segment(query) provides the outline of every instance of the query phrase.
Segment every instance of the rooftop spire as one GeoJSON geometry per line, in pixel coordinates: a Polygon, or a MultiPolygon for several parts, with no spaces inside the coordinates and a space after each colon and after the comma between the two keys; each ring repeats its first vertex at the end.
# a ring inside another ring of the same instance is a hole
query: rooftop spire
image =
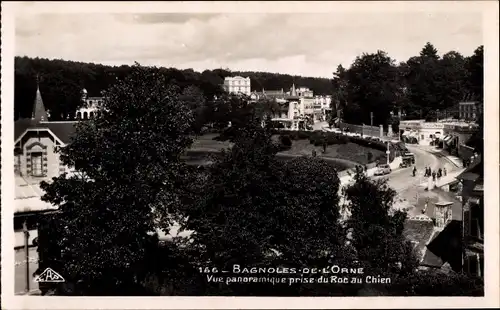
{"type": "Polygon", "coordinates": [[[36,121],[37,123],[41,121],[48,121],[48,115],[43,103],[39,87],[39,78],[38,73],[36,79],[37,83],[37,87],[36,96],[33,109],[32,116],[32,120],[36,121]]]}

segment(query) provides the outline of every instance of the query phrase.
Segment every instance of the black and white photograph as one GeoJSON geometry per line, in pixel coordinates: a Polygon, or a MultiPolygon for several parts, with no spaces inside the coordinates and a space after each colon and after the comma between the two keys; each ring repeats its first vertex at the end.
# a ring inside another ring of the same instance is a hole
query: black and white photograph
{"type": "Polygon", "coordinates": [[[9,282],[2,276],[2,288],[16,295],[47,300],[63,296],[224,297],[451,297],[477,297],[484,304],[498,292],[498,252],[498,214],[498,197],[486,198],[498,194],[498,177],[498,127],[485,142],[487,118],[498,126],[498,90],[492,99],[485,94],[485,55],[491,43],[485,32],[485,11],[499,11],[497,2],[435,2],[439,10],[425,10],[433,4],[372,2],[345,9],[347,2],[302,3],[292,2],[229,2],[201,11],[186,3],[179,11],[161,8],[166,3],[115,2],[104,3],[65,2],[23,2],[3,4],[13,22],[11,55],[4,56],[4,28],[2,34],[2,270],[10,270],[9,282]],[[6,87],[13,93],[8,101],[3,97],[6,87]],[[402,8],[383,12],[384,5],[402,8]],[[4,66],[4,57],[10,57],[10,65],[4,66]]]}

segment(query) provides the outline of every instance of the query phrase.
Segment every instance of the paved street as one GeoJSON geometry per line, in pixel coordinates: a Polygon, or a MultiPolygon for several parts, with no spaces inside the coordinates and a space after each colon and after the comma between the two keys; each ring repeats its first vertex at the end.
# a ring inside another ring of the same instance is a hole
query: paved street
{"type": "MultiPolygon", "coordinates": [[[[426,151],[419,146],[407,145],[408,150],[415,154],[416,166],[419,174],[415,177],[412,176],[412,167],[394,170],[390,175],[379,177],[375,177],[375,179],[384,178],[388,178],[388,185],[398,193],[396,204],[396,208],[411,208],[408,210],[410,216],[421,214],[421,210],[427,198],[434,202],[438,200],[449,200],[453,198],[451,194],[436,193],[425,191],[425,188],[418,185],[427,182],[427,179],[423,177],[424,168],[429,166],[434,170],[446,168],[449,174],[455,172],[461,169],[443,157],[439,157],[426,151]]],[[[429,215],[433,210],[428,210],[429,215]]],[[[454,215],[459,213],[457,209],[454,215]]]]}

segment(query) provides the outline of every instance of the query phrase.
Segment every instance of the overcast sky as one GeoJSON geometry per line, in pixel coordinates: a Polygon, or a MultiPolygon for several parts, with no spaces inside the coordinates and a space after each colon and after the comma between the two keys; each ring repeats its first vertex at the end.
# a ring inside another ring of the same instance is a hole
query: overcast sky
{"type": "Polygon", "coordinates": [[[364,52],[374,52],[378,49],[383,50],[398,61],[404,61],[418,53],[427,41],[435,45],[440,54],[455,50],[467,56],[483,43],[481,14],[477,12],[440,12],[433,14],[427,12],[371,13],[273,13],[269,14],[255,13],[223,13],[219,14],[187,13],[137,13],[61,13],[25,14],[21,11],[16,15],[15,46],[16,55],[71,60],[115,65],[130,64],[137,60],[140,64],[182,68],[192,68],[198,71],[206,69],[223,68],[238,70],[278,72],[308,76],[330,77],[339,63],[348,67],[356,57],[364,52]]]}

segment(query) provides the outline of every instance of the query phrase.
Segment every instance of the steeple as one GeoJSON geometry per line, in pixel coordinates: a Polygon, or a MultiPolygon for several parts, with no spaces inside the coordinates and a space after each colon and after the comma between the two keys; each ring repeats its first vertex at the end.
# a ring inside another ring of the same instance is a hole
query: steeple
{"type": "Polygon", "coordinates": [[[295,96],[296,96],[296,90],[295,85],[293,82],[292,89],[292,94],[290,95],[295,96]]]}
{"type": "Polygon", "coordinates": [[[48,115],[43,103],[39,87],[39,79],[37,74],[37,91],[32,114],[32,118],[35,122],[48,121],[48,115]]]}

